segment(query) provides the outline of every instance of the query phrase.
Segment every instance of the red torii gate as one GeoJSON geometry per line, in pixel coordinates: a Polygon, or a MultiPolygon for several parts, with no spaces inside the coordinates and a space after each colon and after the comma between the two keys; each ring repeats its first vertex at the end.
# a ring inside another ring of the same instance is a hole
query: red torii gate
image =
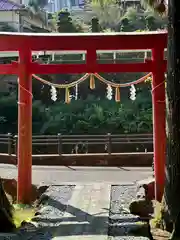
{"type": "Polygon", "coordinates": [[[78,73],[115,72],[152,72],[153,76],[152,86],[153,114],[154,152],[156,188],[156,197],[159,201],[162,196],[164,188],[165,169],[165,147],[166,143],[165,124],[165,93],[164,74],[166,71],[166,62],[164,59],[164,50],[167,45],[167,32],[126,33],[92,34],[42,34],[6,33],[2,32],[0,35],[0,51],[19,51],[19,62],[10,64],[0,64],[0,74],[15,74],[19,76],[18,118],[18,201],[22,203],[29,203],[31,198],[32,178],[32,85],[31,78],[32,74],[46,74],[69,73],[78,73]],[[97,63],[96,50],[137,50],[140,49],[152,49],[152,59],[141,63],[115,64],[101,64],[97,63]],[[40,64],[32,61],[31,51],[45,51],[47,50],[52,51],[58,50],[65,51],[86,51],[86,64],[40,64]]]}

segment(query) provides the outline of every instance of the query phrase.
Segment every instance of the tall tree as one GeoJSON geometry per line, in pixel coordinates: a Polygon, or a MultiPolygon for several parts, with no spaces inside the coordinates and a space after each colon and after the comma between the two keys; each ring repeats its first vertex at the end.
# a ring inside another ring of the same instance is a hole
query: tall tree
{"type": "Polygon", "coordinates": [[[167,150],[166,173],[166,180],[164,198],[170,218],[173,224],[173,233],[172,238],[175,239],[175,237],[180,237],[180,210],[179,206],[180,198],[180,143],[180,80],[180,48],[179,44],[180,40],[180,15],[177,10],[179,1],[177,0],[169,0],[168,5],[168,63],[167,86],[167,124],[167,150]]]}
{"type": "Polygon", "coordinates": [[[172,231],[171,239],[180,239],[180,210],[179,206],[180,198],[180,137],[180,74],[180,44],[179,46],[180,38],[180,15],[178,11],[178,0],[169,0],[168,3],[164,0],[159,1],[157,0],[142,0],[145,2],[156,10],[161,13],[166,13],[166,8],[168,5],[168,55],[167,78],[167,86],[166,90],[167,94],[167,150],[166,159],[165,174],[166,172],[165,187],[164,194],[162,202],[162,217],[165,224],[166,230],[172,231]]]}

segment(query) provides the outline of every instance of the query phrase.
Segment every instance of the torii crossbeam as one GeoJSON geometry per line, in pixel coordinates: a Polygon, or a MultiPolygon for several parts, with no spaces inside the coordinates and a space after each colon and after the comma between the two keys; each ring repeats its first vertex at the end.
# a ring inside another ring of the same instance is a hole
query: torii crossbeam
{"type": "Polygon", "coordinates": [[[18,121],[18,201],[22,203],[29,203],[31,198],[32,170],[32,85],[31,80],[32,74],[82,73],[111,72],[152,72],[153,76],[152,86],[153,114],[154,151],[155,170],[156,190],[156,199],[161,200],[164,188],[165,147],[166,143],[165,124],[165,93],[164,74],[166,71],[166,62],[164,59],[164,50],[167,46],[167,32],[141,32],[125,33],[73,34],[47,34],[7,33],[2,32],[0,35],[0,51],[19,51],[19,62],[10,64],[0,64],[0,74],[17,74],[19,78],[18,121]],[[152,50],[152,59],[141,63],[115,64],[117,63],[107,64],[101,64],[97,63],[97,50],[139,50],[141,49],[148,49],[152,50]],[[31,51],[52,51],[58,50],[61,51],[86,51],[86,64],[40,64],[32,61],[31,51]]]}

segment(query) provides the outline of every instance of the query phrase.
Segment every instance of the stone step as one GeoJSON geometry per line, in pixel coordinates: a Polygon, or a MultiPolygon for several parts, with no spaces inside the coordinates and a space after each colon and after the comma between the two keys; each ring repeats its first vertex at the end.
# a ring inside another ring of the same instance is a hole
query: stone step
{"type": "Polygon", "coordinates": [[[61,240],[66,238],[66,240],[74,240],[79,239],[83,240],[87,239],[100,240],[108,240],[108,223],[110,203],[111,185],[100,183],[95,184],[85,185],[77,185],[74,190],[71,200],[70,200],[66,211],[63,217],[63,219],[58,228],[52,240],[61,240]]]}

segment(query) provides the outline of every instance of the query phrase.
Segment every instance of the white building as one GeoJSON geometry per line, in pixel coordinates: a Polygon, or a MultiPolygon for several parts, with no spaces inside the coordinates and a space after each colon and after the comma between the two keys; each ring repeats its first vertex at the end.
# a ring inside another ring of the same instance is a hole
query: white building
{"type": "Polygon", "coordinates": [[[44,8],[49,12],[53,12],[51,13],[57,12],[63,9],[67,9],[68,11],[79,10],[83,10],[84,8],[84,0],[49,0],[48,3],[48,5],[44,8]]]}
{"type": "MultiPolygon", "coordinates": [[[[18,31],[27,32],[50,32],[54,30],[52,24],[50,24],[47,20],[47,15],[45,11],[44,12],[42,11],[41,15],[37,15],[31,13],[29,9],[24,7],[20,4],[16,2],[14,2],[10,0],[0,0],[0,31],[11,31],[20,32],[18,31]]],[[[5,75],[4,77],[0,76],[2,78],[0,82],[0,92],[7,92],[11,91],[10,83],[14,83],[13,84],[17,82],[17,76],[15,75],[5,75]]],[[[0,63],[2,64],[11,62],[11,60],[17,60],[18,54],[17,52],[0,52],[0,63]]]]}
{"type": "MultiPolygon", "coordinates": [[[[30,10],[30,9],[25,7],[21,4],[8,0],[0,0],[0,26],[6,25],[10,26],[15,30],[13,31],[32,32],[44,32],[48,31],[49,32],[53,31],[51,24],[48,21],[48,17],[46,12],[41,10],[40,14],[33,14],[30,10]]],[[[4,31],[6,31],[5,28],[4,31]]]]}

